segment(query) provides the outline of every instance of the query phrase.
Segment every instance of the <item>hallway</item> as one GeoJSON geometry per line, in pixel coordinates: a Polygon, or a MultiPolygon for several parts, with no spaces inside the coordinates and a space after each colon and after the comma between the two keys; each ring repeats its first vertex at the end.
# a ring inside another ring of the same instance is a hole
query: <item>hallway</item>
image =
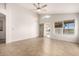
{"type": "Polygon", "coordinates": [[[5,56],[3,55],[10,56],[16,56],[14,55],[23,56],[21,55],[26,56],[49,56],[47,55],[52,56],[75,56],[79,55],[79,45],[74,43],[64,42],[66,41],[61,41],[53,39],[41,38],[32,38],[34,39],[29,39],[15,42],[6,44],[0,44],[0,55],[5,56]]]}

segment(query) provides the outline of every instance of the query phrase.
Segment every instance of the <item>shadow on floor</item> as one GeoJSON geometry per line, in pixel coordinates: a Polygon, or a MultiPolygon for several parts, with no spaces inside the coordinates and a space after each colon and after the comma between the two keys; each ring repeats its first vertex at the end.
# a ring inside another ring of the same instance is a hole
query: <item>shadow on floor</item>
{"type": "Polygon", "coordinates": [[[0,44],[5,43],[6,43],[5,39],[0,39],[0,44]]]}

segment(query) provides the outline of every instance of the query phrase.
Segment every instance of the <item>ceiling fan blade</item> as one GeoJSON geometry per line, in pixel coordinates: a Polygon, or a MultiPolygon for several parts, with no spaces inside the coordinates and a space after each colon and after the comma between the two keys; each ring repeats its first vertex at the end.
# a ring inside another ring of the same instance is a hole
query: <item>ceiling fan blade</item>
{"type": "Polygon", "coordinates": [[[33,7],[34,5],[37,9],[38,8],[36,4],[34,2],[33,7]]]}
{"type": "Polygon", "coordinates": [[[40,7],[43,8],[44,8],[48,5],[44,5],[42,6],[40,7]]]}

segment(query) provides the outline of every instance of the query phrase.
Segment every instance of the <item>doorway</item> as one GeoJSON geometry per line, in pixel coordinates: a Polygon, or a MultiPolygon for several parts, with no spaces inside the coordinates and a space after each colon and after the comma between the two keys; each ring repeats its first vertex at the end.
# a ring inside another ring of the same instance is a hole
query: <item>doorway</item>
{"type": "Polygon", "coordinates": [[[39,27],[39,37],[44,37],[44,24],[40,24],[39,27]]]}
{"type": "Polygon", "coordinates": [[[0,13],[0,43],[6,43],[6,16],[4,14],[0,13]]]}

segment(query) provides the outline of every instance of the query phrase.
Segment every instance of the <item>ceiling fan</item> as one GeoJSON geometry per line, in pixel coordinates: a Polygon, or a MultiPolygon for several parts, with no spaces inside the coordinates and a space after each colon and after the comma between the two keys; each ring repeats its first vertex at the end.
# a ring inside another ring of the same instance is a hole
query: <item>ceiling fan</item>
{"type": "Polygon", "coordinates": [[[33,5],[36,9],[38,11],[42,11],[40,10],[44,8],[47,7],[47,4],[35,3],[33,5]]]}

